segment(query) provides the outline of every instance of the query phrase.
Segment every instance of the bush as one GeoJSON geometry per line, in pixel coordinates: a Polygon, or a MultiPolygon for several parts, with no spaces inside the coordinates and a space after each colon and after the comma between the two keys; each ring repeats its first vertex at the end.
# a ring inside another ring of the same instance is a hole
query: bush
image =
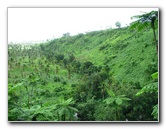
{"type": "Polygon", "coordinates": [[[59,54],[54,57],[57,59],[55,60],[60,61],[64,59],[64,54],[59,54]]]}

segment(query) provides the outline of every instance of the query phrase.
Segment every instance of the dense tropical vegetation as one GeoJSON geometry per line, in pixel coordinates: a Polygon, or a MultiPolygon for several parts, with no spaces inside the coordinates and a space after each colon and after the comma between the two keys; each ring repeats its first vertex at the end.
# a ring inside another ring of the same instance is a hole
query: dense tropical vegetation
{"type": "Polygon", "coordinates": [[[156,52],[156,45],[158,49],[158,12],[155,11],[142,15],[138,17],[138,20],[131,24],[131,26],[115,29],[111,29],[89,32],[85,34],[79,34],[72,37],[68,34],[56,39],[39,44],[8,44],[8,120],[11,121],[158,121],[158,55],[156,52]],[[139,20],[141,19],[146,17],[153,19],[155,20],[139,20]],[[139,26],[143,27],[138,30],[139,26]]]}

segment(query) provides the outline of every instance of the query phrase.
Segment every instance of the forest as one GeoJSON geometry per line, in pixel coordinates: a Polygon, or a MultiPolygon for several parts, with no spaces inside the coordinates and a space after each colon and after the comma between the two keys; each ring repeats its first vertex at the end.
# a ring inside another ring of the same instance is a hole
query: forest
{"type": "Polygon", "coordinates": [[[53,122],[68,121],[72,122],[87,121],[99,121],[103,122],[126,121],[150,121],[159,122],[159,87],[158,83],[159,79],[158,59],[159,55],[158,38],[158,11],[152,11],[142,15],[133,16],[136,20],[127,27],[118,27],[118,28],[87,32],[86,34],[81,33],[71,37],[69,34],[65,34],[61,37],[38,44],[21,44],[9,43],[8,46],[8,121],[49,121],[53,122]]]}

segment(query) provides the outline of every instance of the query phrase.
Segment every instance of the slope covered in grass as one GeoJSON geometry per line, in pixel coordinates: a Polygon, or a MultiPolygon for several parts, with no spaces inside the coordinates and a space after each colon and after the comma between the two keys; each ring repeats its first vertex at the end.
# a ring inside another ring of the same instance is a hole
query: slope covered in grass
{"type": "Polygon", "coordinates": [[[78,61],[82,62],[89,61],[93,62],[95,65],[99,66],[103,65],[107,65],[111,68],[110,72],[115,80],[120,81],[124,81],[138,83],[142,85],[146,83],[146,79],[149,74],[148,72],[152,73],[157,71],[158,65],[156,64],[157,58],[156,50],[153,41],[153,33],[151,29],[144,30],[140,32],[133,31],[128,28],[120,28],[122,29],[117,29],[100,31],[90,32],[86,34],[80,34],[75,36],[63,37],[49,42],[45,48],[54,53],[63,53],[68,56],[68,53],[72,53],[78,61]]]}
{"type": "Polygon", "coordinates": [[[127,119],[133,121],[152,121],[158,119],[152,115],[157,113],[155,112],[151,113],[158,102],[156,94],[157,80],[155,80],[150,76],[154,73],[158,71],[158,58],[153,40],[153,31],[149,28],[138,32],[125,27],[126,28],[104,30],[89,32],[85,34],[80,34],[73,36],[65,36],[37,45],[26,46],[10,44],[8,50],[9,57],[8,60],[9,61],[8,65],[9,69],[8,74],[8,119],[11,121],[90,121],[123,121],[127,119]],[[146,85],[150,85],[151,90],[150,94],[146,89],[146,85]],[[139,92],[139,96],[135,95],[139,92]],[[141,90],[143,86],[145,88],[141,90]]]}

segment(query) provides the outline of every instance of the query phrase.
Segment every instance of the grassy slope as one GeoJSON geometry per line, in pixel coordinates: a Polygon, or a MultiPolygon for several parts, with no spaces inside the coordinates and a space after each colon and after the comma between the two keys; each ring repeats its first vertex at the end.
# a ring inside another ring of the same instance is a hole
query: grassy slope
{"type": "MultiPolygon", "coordinates": [[[[139,82],[142,86],[146,84],[146,79],[147,77],[146,70],[149,69],[149,65],[156,61],[157,59],[155,47],[153,44],[153,35],[151,30],[143,31],[139,33],[134,31],[132,31],[127,28],[123,28],[121,29],[106,30],[100,31],[90,32],[86,34],[81,34],[74,36],[64,37],[50,41],[44,44],[46,51],[50,52],[59,53],[63,53],[67,57],[69,53],[73,53],[76,59],[81,62],[90,61],[99,66],[105,65],[109,65],[111,69],[110,73],[115,80],[120,83],[123,82],[130,82],[137,83],[139,82]]],[[[20,108],[21,108],[28,114],[34,114],[31,110],[37,105],[43,104],[39,111],[36,109],[37,113],[43,111],[45,116],[39,120],[45,120],[45,117],[48,116],[48,112],[46,112],[45,107],[50,107],[55,104],[58,98],[62,95],[66,96],[68,98],[72,97],[73,91],[74,93],[72,84],[76,84],[81,83],[81,79],[79,74],[73,73],[70,79],[68,77],[68,73],[67,69],[62,66],[60,62],[58,63],[50,63],[45,57],[41,60],[41,65],[38,65],[39,59],[33,59],[34,63],[31,63],[32,60],[23,59],[20,56],[21,61],[16,62],[21,62],[18,66],[12,65],[13,69],[9,69],[9,80],[8,78],[9,85],[9,89],[18,84],[23,82],[22,80],[33,81],[28,76],[33,73],[36,75],[34,77],[40,79],[35,86],[34,93],[30,101],[33,105],[29,110],[23,102],[27,103],[27,94],[24,85],[30,85],[25,82],[23,84],[20,93],[20,89],[15,91],[16,96],[20,96],[17,103],[20,104],[20,108]],[[43,71],[49,63],[50,72],[43,71]],[[58,82],[53,80],[55,76],[62,80],[58,82]],[[22,69],[22,65],[27,62],[30,62],[25,66],[25,70],[22,69]],[[56,73],[56,67],[59,67],[59,71],[60,72],[56,73]],[[39,69],[36,73],[35,68],[39,69]],[[23,77],[22,72],[26,75],[23,77]],[[42,83],[45,82],[45,84],[42,83]]],[[[9,114],[11,116],[17,114],[16,109],[18,106],[15,108],[11,107],[9,114]]],[[[9,102],[13,102],[14,97],[9,97],[9,102]]],[[[14,56],[15,61],[20,58],[14,56]]],[[[53,118],[49,118],[49,120],[54,120],[54,116],[53,118]]],[[[19,114],[22,114],[21,110],[19,114]]],[[[12,103],[8,105],[13,105],[12,103]]],[[[29,117],[25,119],[30,119],[29,117]]],[[[30,91],[32,86],[31,84],[30,91]]]]}
{"type": "MultiPolygon", "coordinates": [[[[129,28],[121,28],[123,29],[118,29],[99,31],[91,32],[86,34],[82,34],[70,37],[64,37],[52,41],[47,45],[47,49],[50,50],[57,48],[59,52],[63,53],[67,53],[72,52],[76,58],[78,60],[82,62],[86,61],[90,61],[99,66],[105,64],[110,65],[111,69],[110,73],[112,73],[114,79],[118,81],[124,81],[137,83],[138,81],[142,86],[146,82],[145,77],[146,79],[146,74],[145,72],[147,68],[148,70],[148,65],[156,61],[157,59],[156,51],[155,47],[153,43],[153,34],[151,29],[149,30],[144,30],[140,32],[133,31],[128,29],[129,28]]],[[[156,68],[157,70],[157,65],[156,68]]]]}

